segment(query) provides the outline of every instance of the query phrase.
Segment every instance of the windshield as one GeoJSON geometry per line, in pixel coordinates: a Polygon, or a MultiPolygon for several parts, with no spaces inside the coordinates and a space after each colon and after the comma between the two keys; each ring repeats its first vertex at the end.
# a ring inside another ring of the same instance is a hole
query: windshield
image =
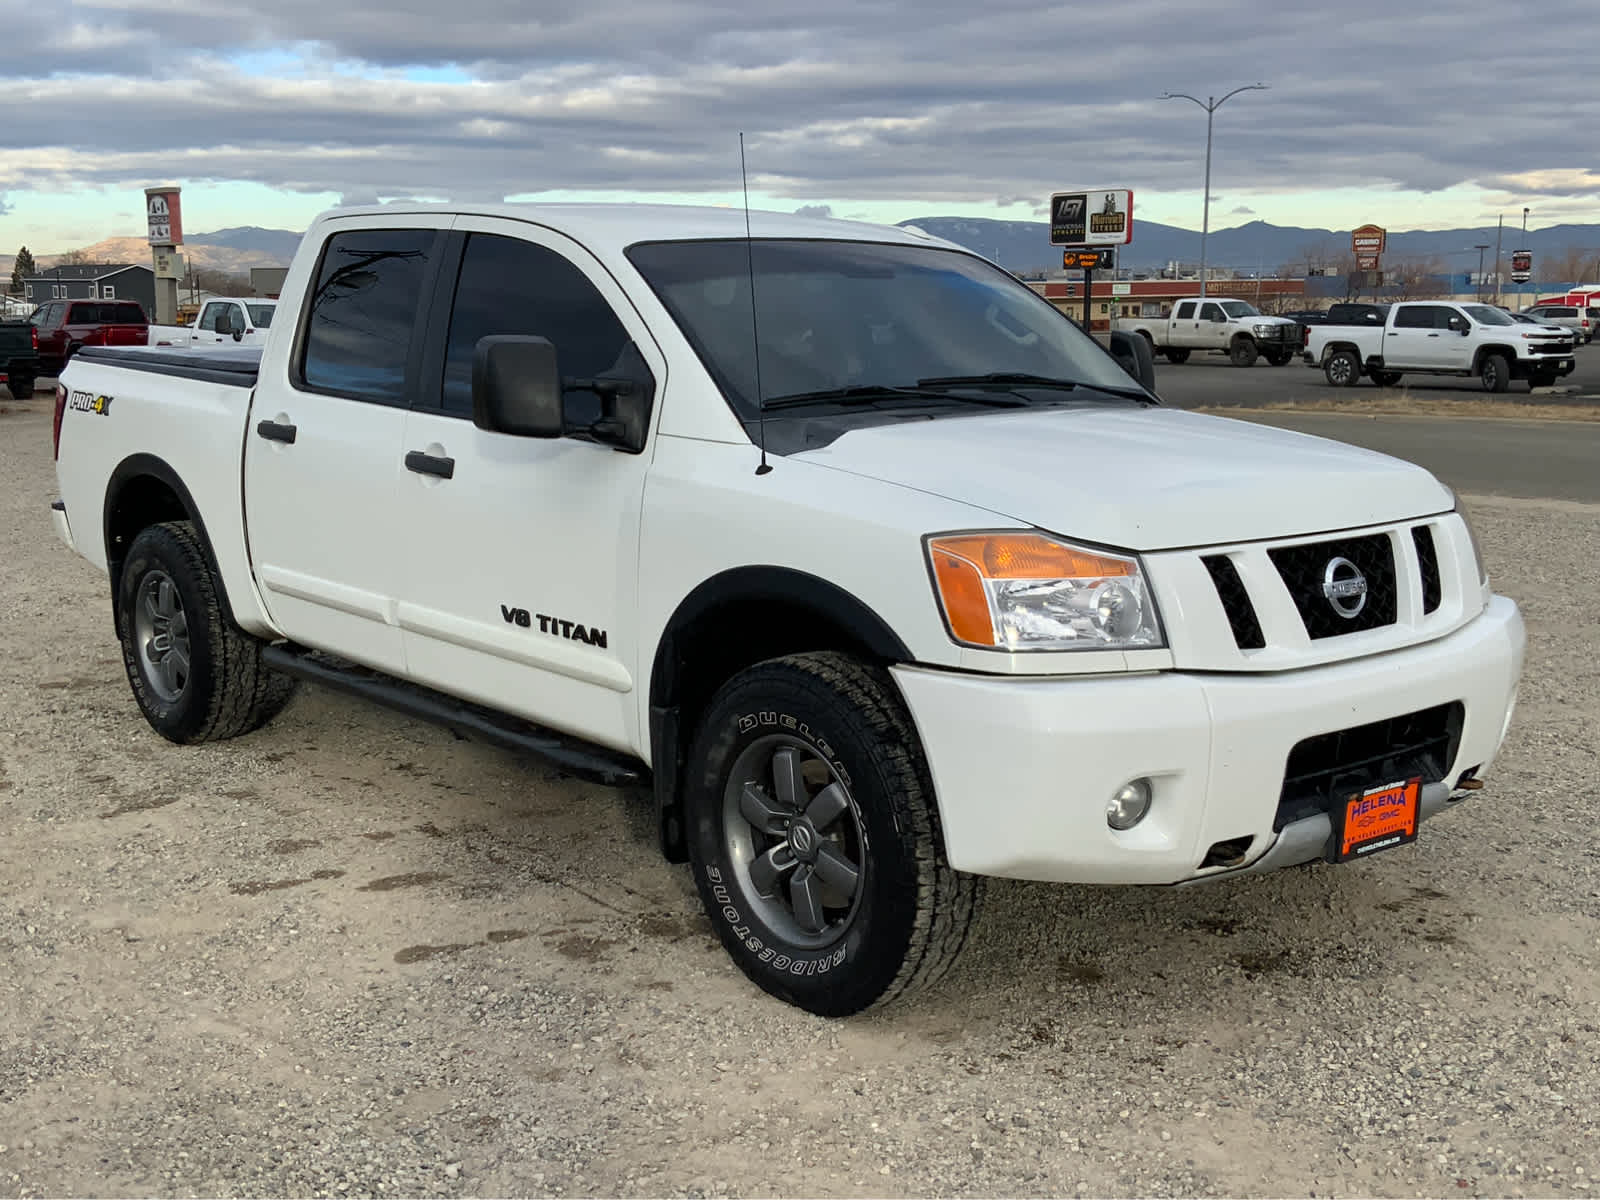
{"type": "Polygon", "coordinates": [[[246,305],[251,320],[256,327],[263,329],[270,327],[275,310],[275,305],[253,304],[246,305]]]}
{"type": "MultiPolygon", "coordinates": [[[[734,240],[637,244],[626,253],[676,320],[740,417],[755,418],[762,400],[850,388],[913,388],[929,378],[1025,374],[1127,391],[1137,384],[1106,352],[1048,302],[1005,272],[967,254],[939,249],[862,241],[734,240]],[[760,350],[758,394],[750,296],[753,259],[760,350]]],[[[1060,393],[1038,392],[1038,403],[1060,402],[1060,393]]]]}
{"type": "Polygon", "coordinates": [[[1221,306],[1226,314],[1232,318],[1262,315],[1254,306],[1247,302],[1235,300],[1221,301],[1221,306]]]}
{"type": "Polygon", "coordinates": [[[1511,316],[1500,309],[1485,305],[1464,305],[1463,310],[1477,322],[1485,325],[1500,326],[1512,325],[1516,323],[1511,316]]]}

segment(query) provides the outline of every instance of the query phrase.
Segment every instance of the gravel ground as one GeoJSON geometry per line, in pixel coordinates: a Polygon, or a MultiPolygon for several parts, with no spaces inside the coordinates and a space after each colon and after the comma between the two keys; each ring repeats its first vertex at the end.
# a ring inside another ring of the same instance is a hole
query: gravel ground
{"type": "Polygon", "coordinates": [[[747,984],[717,946],[686,871],[657,859],[647,804],[390,714],[307,689],[261,734],[187,750],[164,743],[139,718],[120,672],[103,578],[53,540],[48,412],[37,402],[0,414],[0,880],[0,1195],[618,1194],[987,1195],[1590,1195],[1600,1168],[1597,690],[1600,506],[1483,499],[1474,506],[1498,585],[1523,603],[1533,638],[1515,733],[1488,787],[1405,849],[1364,862],[1184,890],[992,885],[973,949],[940,992],[881,1014],[831,1024],[782,1006],[747,984]]]}

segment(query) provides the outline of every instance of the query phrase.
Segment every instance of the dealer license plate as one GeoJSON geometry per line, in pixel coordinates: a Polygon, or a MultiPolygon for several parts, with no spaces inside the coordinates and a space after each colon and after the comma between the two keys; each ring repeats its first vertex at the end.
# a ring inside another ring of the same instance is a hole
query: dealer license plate
{"type": "Polygon", "coordinates": [[[1335,812],[1334,842],[1330,852],[1334,862],[1344,862],[1413,842],[1417,836],[1421,778],[1387,783],[1347,798],[1335,812]]]}

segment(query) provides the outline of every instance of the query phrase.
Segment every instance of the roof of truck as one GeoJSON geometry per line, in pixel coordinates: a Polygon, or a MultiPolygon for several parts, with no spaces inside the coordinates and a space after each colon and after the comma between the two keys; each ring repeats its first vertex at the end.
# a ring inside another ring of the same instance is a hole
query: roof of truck
{"type": "MultiPolygon", "coordinates": [[[[389,219],[409,214],[448,214],[492,217],[535,223],[570,236],[592,248],[600,246],[616,249],[647,241],[717,239],[746,236],[746,212],[740,207],[621,203],[550,203],[500,204],[395,202],[381,205],[331,209],[319,215],[317,223],[348,217],[380,216],[389,219]]],[[[966,249],[946,240],[906,227],[751,209],[748,215],[751,235],[758,238],[857,240],[966,249]]]]}

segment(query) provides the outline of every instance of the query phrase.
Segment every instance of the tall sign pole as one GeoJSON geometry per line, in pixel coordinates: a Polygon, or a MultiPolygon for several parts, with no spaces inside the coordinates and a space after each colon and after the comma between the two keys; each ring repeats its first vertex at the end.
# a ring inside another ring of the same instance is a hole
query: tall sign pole
{"type": "Polygon", "coordinates": [[[1064,247],[1063,268],[1082,270],[1084,274],[1083,327],[1086,333],[1092,332],[1092,282],[1095,269],[1111,269],[1115,264],[1115,247],[1131,243],[1133,227],[1133,194],[1131,190],[1098,188],[1055,193],[1050,197],[1051,244],[1064,247]]]}
{"type": "Polygon", "coordinates": [[[1500,214],[1497,230],[1495,265],[1496,270],[1495,293],[1494,303],[1498,306],[1500,304],[1501,294],[1500,281],[1503,226],[1503,214],[1500,214]]]}
{"type": "Polygon", "coordinates": [[[180,188],[174,185],[145,188],[148,238],[151,249],[155,280],[155,324],[172,325],[177,323],[178,281],[183,271],[177,250],[182,243],[180,188]]]}

